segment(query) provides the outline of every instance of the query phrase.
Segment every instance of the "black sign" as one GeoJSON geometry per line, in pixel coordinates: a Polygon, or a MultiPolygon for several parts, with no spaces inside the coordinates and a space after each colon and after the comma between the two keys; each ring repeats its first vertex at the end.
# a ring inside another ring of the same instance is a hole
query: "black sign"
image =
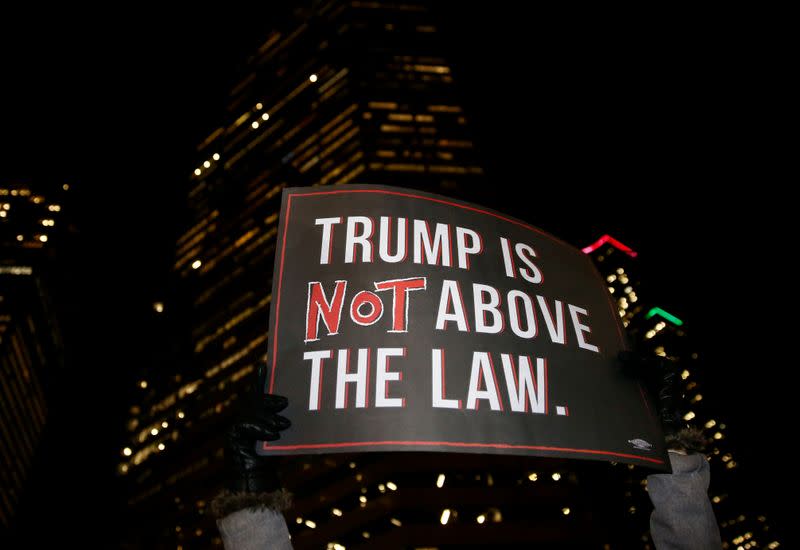
{"type": "Polygon", "coordinates": [[[278,441],[259,445],[261,454],[284,454],[408,450],[522,454],[612,460],[668,469],[661,430],[638,384],[621,373],[615,357],[626,344],[615,307],[601,277],[586,254],[529,224],[487,209],[432,194],[389,187],[355,185],[336,188],[292,188],[283,191],[273,287],[266,391],[289,397],[287,415],[294,425],[278,441]]]}

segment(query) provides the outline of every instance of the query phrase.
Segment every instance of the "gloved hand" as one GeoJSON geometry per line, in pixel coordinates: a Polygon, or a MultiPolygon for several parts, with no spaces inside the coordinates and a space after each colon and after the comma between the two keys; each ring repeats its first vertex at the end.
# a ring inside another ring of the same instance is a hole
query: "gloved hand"
{"type": "Polygon", "coordinates": [[[228,490],[237,493],[262,493],[276,491],[281,487],[277,469],[277,459],[273,457],[261,456],[256,453],[256,441],[273,441],[280,438],[280,432],[290,427],[291,423],[288,419],[277,414],[288,406],[288,398],[277,395],[268,394],[257,397],[247,397],[242,405],[239,416],[228,431],[228,438],[226,452],[226,460],[228,464],[228,490]]]}
{"type": "Polygon", "coordinates": [[[647,389],[657,400],[658,415],[664,432],[666,444],[668,449],[684,452],[703,452],[707,444],[706,439],[701,429],[695,427],[691,427],[683,420],[681,410],[680,367],[677,361],[659,357],[644,357],[634,351],[621,351],[618,356],[622,369],[625,374],[641,381],[647,389]]]}
{"type": "Polygon", "coordinates": [[[622,370],[626,375],[639,380],[656,400],[658,415],[664,431],[667,436],[675,433],[683,427],[682,419],[678,411],[680,398],[679,373],[677,362],[657,356],[651,357],[645,357],[635,352],[626,350],[618,353],[618,358],[621,363],[622,370]]]}

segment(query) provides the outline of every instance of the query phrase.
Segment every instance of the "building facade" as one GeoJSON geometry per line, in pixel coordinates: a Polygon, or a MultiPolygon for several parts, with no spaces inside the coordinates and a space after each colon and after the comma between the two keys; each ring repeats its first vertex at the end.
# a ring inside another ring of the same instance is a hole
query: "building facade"
{"type": "Polygon", "coordinates": [[[53,248],[57,242],[61,221],[60,189],[53,192],[38,192],[35,186],[19,183],[0,183],[0,534],[11,529],[25,491],[48,417],[48,395],[54,379],[63,367],[61,337],[52,309],[50,290],[46,274],[53,261],[53,248]]]}
{"type": "MultiPolygon", "coordinates": [[[[771,530],[770,523],[757,504],[748,501],[742,476],[728,437],[724,413],[714,401],[714,386],[709,382],[708,370],[710,366],[701,357],[684,321],[659,306],[645,295],[641,295],[641,277],[636,258],[638,253],[609,235],[605,235],[582,250],[591,256],[607,283],[632,345],[642,356],[654,355],[677,363],[680,374],[680,396],[678,408],[685,424],[703,430],[709,442],[708,457],[711,468],[711,485],[709,493],[719,525],[724,549],[778,548],[780,544],[771,530]]],[[[627,486],[625,493],[630,500],[630,509],[652,509],[645,493],[637,487],[637,478],[632,476],[624,481],[627,486]]],[[[647,538],[648,524],[643,521],[638,525],[643,541],[647,538]]]]}

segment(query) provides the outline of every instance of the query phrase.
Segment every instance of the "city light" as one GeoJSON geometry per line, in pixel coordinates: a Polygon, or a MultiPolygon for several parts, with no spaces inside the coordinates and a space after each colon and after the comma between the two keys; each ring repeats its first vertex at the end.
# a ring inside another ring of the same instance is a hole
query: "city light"
{"type": "Polygon", "coordinates": [[[267,121],[268,120],[270,115],[267,113],[263,113],[261,117],[263,121],[267,121]]]}
{"type": "Polygon", "coordinates": [[[254,129],[258,129],[259,125],[259,123],[258,121],[254,121],[251,123],[251,127],[254,129]]]}
{"type": "Polygon", "coordinates": [[[445,474],[441,473],[443,474],[439,474],[438,479],[437,477],[436,485],[438,488],[442,488],[444,484],[445,480],[445,474]]]}
{"type": "Polygon", "coordinates": [[[39,238],[40,241],[43,242],[43,243],[48,241],[48,239],[47,235],[40,235],[39,238]]]}
{"type": "Polygon", "coordinates": [[[163,451],[165,449],[165,445],[163,443],[159,443],[158,445],[158,449],[159,451],[163,451]]]}
{"type": "Polygon", "coordinates": [[[531,481],[536,481],[538,480],[538,476],[536,472],[529,474],[528,479],[531,481]]]}
{"type": "Polygon", "coordinates": [[[158,313],[162,313],[164,310],[164,304],[161,302],[155,302],[153,305],[154,310],[158,313]]]}
{"type": "Polygon", "coordinates": [[[570,513],[570,508],[566,507],[562,508],[562,514],[565,515],[569,515],[570,513]]]}
{"type": "Polygon", "coordinates": [[[143,380],[139,382],[139,386],[141,389],[145,389],[149,386],[148,385],[147,381],[143,380]]]}
{"type": "Polygon", "coordinates": [[[310,520],[305,520],[305,525],[310,528],[312,529],[316,528],[316,524],[314,521],[310,520]]]}
{"type": "Polygon", "coordinates": [[[340,509],[336,508],[333,508],[331,511],[334,516],[340,517],[344,514],[343,513],[340,509]]]}
{"type": "Polygon", "coordinates": [[[451,511],[448,509],[444,509],[442,513],[440,518],[440,522],[443,526],[447,524],[449,520],[451,515],[451,511]]]}
{"type": "Polygon", "coordinates": [[[177,414],[177,415],[179,419],[183,419],[185,416],[184,412],[180,411],[177,414]]]}
{"type": "Polygon", "coordinates": [[[689,421],[695,418],[695,413],[691,411],[689,411],[683,416],[684,420],[689,421]]]}
{"type": "Polygon", "coordinates": [[[196,260],[192,263],[191,267],[196,270],[197,269],[200,267],[201,267],[202,263],[200,260],[196,260]]]}
{"type": "Polygon", "coordinates": [[[669,321],[677,326],[681,326],[684,324],[683,321],[671,314],[658,307],[654,307],[646,314],[645,318],[649,319],[656,315],[658,315],[669,321]]]}
{"type": "Polygon", "coordinates": [[[194,170],[194,174],[197,176],[200,176],[202,172],[200,168],[198,168],[194,170]]]}
{"type": "Polygon", "coordinates": [[[160,431],[156,428],[152,428],[150,433],[152,434],[150,435],[156,436],[159,432],[160,431]]]}
{"type": "Polygon", "coordinates": [[[210,168],[211,164],[210,161],[206,160],[205,162],[204,160],[203,166],[206,168],[210,168]]]}
{"type": "Polygon", "coordinates": [[[555,481],[557,481],[561,479],[561,474],[556,472],[552,474],[552,479],[555,481]]]}
{"type": "Polygon", "coordinates": [[[129,456],[132,454],[132,450],[128,447],[127,447],[123,449],[123,455],[125,456],[129,456]]]}
{"type": "Polygon", "coordinates": [[[318,78],[316,74],[311,74],[309,77],[310,82],[314,83],[315,82],[319,79],[318,78]]]}
{"type": "Polygon", "coordinates": [[[218,161],[220,159],[220,155],[218,153],[214,153],[212,156],[212,157],[214,161],[218,161]]]}
{"type": "Polygon", "coordinates": [[[391,518],[390,521],[392,524],[398,527],[402,526],[402,525],[401,521],[396,518],[391,518]]]}
{"type": "Polygon", "coordinates": [[[632,257],[636,257],[638,253],[634,251],[629,247],[623,244],[612,237],[608,234],[604,235],[594,243],[582,249],[585,254],[590,254],[602,246],[607,243],[632,257]]]}
{"type": "Polygon", "coordinates": [[[23,235],[19,234],[21,235],[17,235],[17,241],[23,241],[24,239],[23,235]]]}
{"type": "Polygon", "coordinates": [[[166,429],[168,426],[168,424],[165,420],[164,423],[163,421],[161,425],[162,427],[162,428],[166,429]]]}
{"type": "Polygon", "coordinates": [[[482,524],[485,522],[486,518],[487,517],[483,514],[482,514],[478,516],[477,516],[476,520],[478,524],[482,524]]]}
{"type": "Polygon", "coordinates": [[[397,489],[397,485],[394,483],[390,481],[389,480],[386,484],[387,487],[393,491],[396,491],[397,489]]]}
{"type": "Polygon", "coordinates": [[[261,110],[263,108],[263,104],[259,102],[259,103],[256,104],[256,108],[257,110],[261,110]]]}

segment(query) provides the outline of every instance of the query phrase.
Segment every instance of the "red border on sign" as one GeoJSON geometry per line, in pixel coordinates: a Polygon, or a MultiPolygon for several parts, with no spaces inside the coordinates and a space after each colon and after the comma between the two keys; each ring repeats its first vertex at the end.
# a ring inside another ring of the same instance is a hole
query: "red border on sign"
{"type": "MultiPolygon", "coordinates": [[[[291,209],[292,198],[351,193],[373,193],[399,196],[429,201],[459,208],[494,217],[538,233],[563,245],[570,246],[559,239],[523,222],[483,209],[436,198],[394,191],[371,189],[350,189],[344,190],[289,194],[287,199],[286,218],[284,224],[281,248],[277,298],[276,303],[273,346],[269,391],[273,393],[275,372],[277,364],[277,353],[280,305],[287,232],[291,209]]],[[[283,446],[264,444],[264,449],[287,450],[342,448],[365,446],[401,445],[418,446],[441,446],[459,448],[493,448],[504,449],[537,450],[583,454],[593,454],[636,459],[658,464],[664,464],[663,460],[636,455],[608,451],[540,446],[534,446],[493,443],[442,442],[434,441],[370,441],[368,442],[351,442],[287,445],[283,446]]],[[[620,341],[624,344],[617,319],[613,317],[620,341]]],[[[615,313],[612,306],[612,315],[615,313]]]]}

